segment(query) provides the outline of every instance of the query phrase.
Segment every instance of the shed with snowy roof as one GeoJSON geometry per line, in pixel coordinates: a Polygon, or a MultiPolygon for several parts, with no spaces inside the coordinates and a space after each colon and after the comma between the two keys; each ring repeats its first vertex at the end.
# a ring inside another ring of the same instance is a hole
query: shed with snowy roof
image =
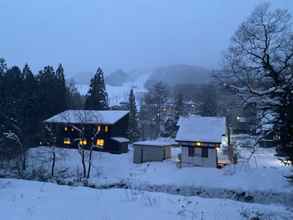
{"type": "Polygon", "coordinates": [[[106,110],[102,111],[88,110],[68,110],[51,117],[43,122],[52,127],[57,137],[57,146],[76,148],[80,146],[87,148],[94,146],[95,150],[111,152],[112,153],[123,153],[128,152],[128,146],[129,140],[127,139],[128,123],[128,119],[129,111],[120,111],[106,110]]]}
{"type": "Polygon", "coordinates": [[[217,167],[218,161],[218,152],[221,146],[222,140],[226,133],[226,121],[224,117],[205,117],[194,115],[187,117],[180,117],[177,124],[179,128],[176,136],[176,140],[182,148],[181,158],[180,158],[182,166],[196,166],[213,167],[217,167]]]}
{"type": "Polygon", "coordinates": [[[156,140],[151,140],[135,142],[133,145],[134,151],[133,158],[133,162],[136,163],[140,163],[154,161],[162,161],[171,158],[171,147],[177,145],[177,144],[174,140],[170,139],[161,138],[156,140]]]}

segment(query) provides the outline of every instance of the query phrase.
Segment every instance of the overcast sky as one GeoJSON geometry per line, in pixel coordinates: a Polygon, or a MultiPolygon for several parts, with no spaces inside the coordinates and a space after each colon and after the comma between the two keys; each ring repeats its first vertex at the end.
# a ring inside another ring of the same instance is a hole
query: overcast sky
{"type": "MultiPolygon", "coordinates": [[[[64,66],[67,74],[73,74],[85,72],[95,72],[97,66],[101,65],[106,71],[112,71],[118,68],[122,68],[126,70],[172,64],[193,64],[211,68],[217,67],[220,61],[222,52],[228,45],[231,36],[241,22],[250,14],[253,9],[262,0],[46,0],[0,0],[0,57],[4,57],[10,65],[14,64],[21,65],[28,62],[35,71],[46,65],[56,65],[61,62],[64,66]]],[[[293,0],[272,0],[273,7],[287,8],[293,15],[293,0]]]]}

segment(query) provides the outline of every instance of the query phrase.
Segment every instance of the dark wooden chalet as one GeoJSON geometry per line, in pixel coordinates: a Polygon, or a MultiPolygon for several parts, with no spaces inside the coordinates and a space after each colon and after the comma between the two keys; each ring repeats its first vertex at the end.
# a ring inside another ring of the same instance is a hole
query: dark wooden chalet
{"type": "Polygon", "coordinates": [[[68,110],[58,114],[46,120],[44,122],[52,127],[56,135],[57,141],[57,146],[72,148],[77,148],[78,144],[83,146],[85,148],[90,148],[90,146],[95,146],[95,150],[116,153],[126,153],[128,150],[128,145],[129,141],[127,138],[129,111],[113,111],[107,110],[103,111],[85,110],[68,110]]]}

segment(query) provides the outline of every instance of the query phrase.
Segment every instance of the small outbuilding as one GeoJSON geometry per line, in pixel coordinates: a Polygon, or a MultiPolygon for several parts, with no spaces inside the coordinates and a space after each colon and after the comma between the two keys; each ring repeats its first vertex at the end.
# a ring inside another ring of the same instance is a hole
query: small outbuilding
{"type": "Polygon", "coordinates": [[[140,163],[154,161],[161,161],[172,158],[171,157],[171,147],[177,145],[177,143],[173,140],[167,139],[160,139],[156,140],[153,140],[136,142],[133,144],[134,152],[133,159],[134,163],[140,163]]]}
{"type": "Polygon", "coordinates": [[[226,133],[226,122],[224,117],[203,117],[194,115],[187,117],[181,117],[178,122],[179,129],[176,136],[176,140],[182,148],[181,158],[180,158],[182,166],[193,166],[214,167],[218,167],[218,153],[220,150],[223,138],[226,133]]]}

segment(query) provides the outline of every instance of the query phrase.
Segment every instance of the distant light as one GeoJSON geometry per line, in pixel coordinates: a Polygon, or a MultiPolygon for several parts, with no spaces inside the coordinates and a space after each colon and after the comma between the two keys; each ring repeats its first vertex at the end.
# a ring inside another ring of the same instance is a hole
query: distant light
{"type": "Polygon", "coordinates": [[[197,147],[198,146],[201,146],[201,143],[200,142],[196,142],[197,147]]]}

